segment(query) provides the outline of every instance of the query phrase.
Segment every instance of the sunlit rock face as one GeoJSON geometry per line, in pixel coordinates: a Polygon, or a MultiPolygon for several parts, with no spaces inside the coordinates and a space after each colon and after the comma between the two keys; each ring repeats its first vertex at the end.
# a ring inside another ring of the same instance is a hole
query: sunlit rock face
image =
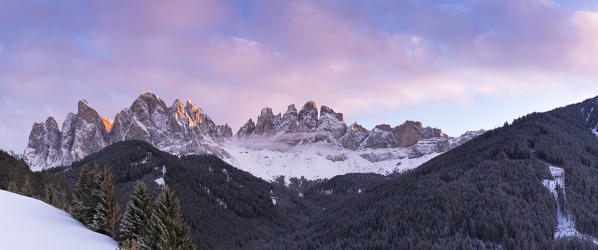
{"type": "Polygon", "coordinates": [[[175,154],[208,153],[226,157],[226,152],[217,146],[219,141],[232,136],[232,129],[227,125],[217,125],[199,108],[189,101],[185,105],[178,99],[169,107],[155,94],[148,92],[139,96],[129,108],[124,109],[116,115],[113,122],[109,119],[101,117],[85,100],[79,101],[77,114],[68,114],[60,131],[54,119],[50,117],[45,123],[34,123],[30,136],[28,146],[25,150],[24,157],[33,170],[39,170],[62,165],[67,165],[105,147],[114,142],[133,139],[146,141],[160,149],[175,154]]]}

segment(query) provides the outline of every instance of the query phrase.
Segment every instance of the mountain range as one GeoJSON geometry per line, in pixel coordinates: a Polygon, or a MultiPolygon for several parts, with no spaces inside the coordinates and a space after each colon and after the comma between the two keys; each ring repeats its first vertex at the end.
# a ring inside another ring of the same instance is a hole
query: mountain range
{"type": "Polygon", "coordinates": [[[368,174],[342,174],[326,180],[311,180],[290,177],[288,182],[279,181],[269,182],[239,169],[212,155],[188,155],[178,156],[163,152],[142,141],[130,140],[115,143],[68,166],[53,168],[42,173],[68,179],[73,186],[82,166],[111,166],[119,193],[130,193],[136,181],[144,181],[154,197],[164,185],[169,185],[181,199],[181,210],[195,240],[201,248],[214,249],[455,249],[598,249],[598,203],[594,192],[598,189],[598,139],[594,132],[597,125],[598,97],[544,113],[532,113],[483,134],[426,162],[410,171],[388,175],[368,174]]]}
{"type": "MultiPolygon", "coordinates": [[[[180,199],[181,212],[195,242],[201,249],[526,249],[598,249],[598,200],[595,195],[598,187],[598,97],[543,113],[532,113],[485,133],[441,154],[411,170],[384,175],[373,173],[340,174],[328,179],[276,178],[270,181],[238,168],[213,154],[174,154],[160,150],[145,140],[116,141],[70,164],[32,173],[25,162],[0,151],[0,188],[5,189],[30,183],[36,195],[49,186],[60,186],[64,190],[76,185],[82,166],[107,166],[113,174],[118,204],[124,205],[136,182],[144,182],[153,198],[168,184],[180,199]]],[[[333,134],[323,140],[315,140],[317,131],[300,132],[313,135],[303,142],[289,142],[286,134],[272,132],[257,134],[253,131],[219,139],[217,135],[210,139],[226,151],[236,152],[226,147],[239,141],[265,142],[254,146],[260,148],[284,145],[309,150],[322,144],[339,146],[333,134]]],[[[410,147],[382,148],[386,150],[406,150],[434,137],[420,140],[410,147]]],[[[338,150],[361,152],[380,149],[348,149],[344,147],[338,150]]],[[[266,152],[269,158],[273,150],[254,150],[266,152]]]]}
{"type": "Polygon", "coordinates": [[[228,124],[218,125],[201,109],[189,101],[185,103],[178,99],[170,106],[154,93],[148,92],[142,94],[127,108],[116,114],[113,120],[100,116],[85,100],[79,100],[77,113],[68,113],[60,130],[55,119],[50,116],[45,122],[35,123],[30,133],[28,145],[24,152],[24,158],[33,170],[40,170],[67,165],[116,142],[134,139],[147,142],[161,150],[176,155],[201,154],[211,154],[219,157],[234,166],[267,180],[272,180],[280,176],[290,177],[304,177],[309,179],[328,178],[341,174],[356,172],[370,172],[386,174],[408,170],[479,135],[485,131],[473,131],[456,138],[447,136],[440,129],[425,127],[419,122],[408,121],[394,128],[387,124],[377,125],[370,131],[358,124],[346,125],[343,114],[323,105],[318,113],[317,105],[310,100],[298,111],[294,105],[289,105],[285,113],[274,115],[271,108],[263,108],[256,121],[249,119],[234,135],[228,124]]]}

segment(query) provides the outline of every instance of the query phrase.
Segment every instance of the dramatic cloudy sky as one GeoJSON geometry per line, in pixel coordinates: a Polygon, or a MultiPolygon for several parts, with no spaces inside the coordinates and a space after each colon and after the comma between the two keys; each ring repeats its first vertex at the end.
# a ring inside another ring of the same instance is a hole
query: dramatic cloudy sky
{"type": "Polygon", "coordinates": [[[369,128],[381,123],[399,124],[406,120],[419,120],[428,125],[441,128],[450,135],[458,135],[466,130],[489,129],[532,111],[543,111],[598,95],[598,3],[593,1],[535,0],[456,1],[428,0],[350,1],[344,0],[278,1],[108,1],[2,0],[0,7],[0,148],[21,152],[26,145],[31,124],[52,115],[61,123],[67,112],[75,112],[78,99],[86,99],[101,115],[111,118],[144,91],[154,91],[170,105],[176,98],[191,99],[218,123],[229,123],[235,131],[248,118],[255,118],[263,106],[271,106],[276,112],[285,111],[288,104],[295,103],[300,106],[309,99],[344,113],[347,123],[357,121],[369,128]]]}

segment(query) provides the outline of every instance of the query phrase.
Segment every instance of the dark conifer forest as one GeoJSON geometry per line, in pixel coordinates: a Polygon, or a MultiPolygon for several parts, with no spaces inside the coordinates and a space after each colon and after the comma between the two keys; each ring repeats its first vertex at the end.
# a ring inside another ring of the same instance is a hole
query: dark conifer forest
{"type": "MultiPolygon", "coordinates": [[[[158,150],[145,142],[137,141],[118,142],[71,165],[33,173],[24,162],[0,151],[0,188],[41,199],[65,211],[77,211],[77,206],[90,208],[79,200],[89,193],[82,193],[81,175],[104,180],[96,190],[104,190],[103,194],[95,193],[96,200],[92,205],[104,215],[95,219],[75,214],[78,219],[93,224],[97,230],[120,240],[127,240],[123,246],[149,247],[148,232],[137,231],[138,225],[129,223],[125,234],[119,234],[121,225],[109,222],[122,216],[126,210],[133,211],[129,202],[134,192],[137,204],[152,204],[161,195],[162,204],[179,204],[180,208],[168,211],[180,210],[180,221],[174,213],[171,221],[178,221],[177,232],[189,232],[194,246],[200,249],[598,249],[591,241],[579,238],[554,239],[557,222],[556,201],[541,181],[552,178],[547,164],[564,168],[566,188],[559,198],[572,213],[578,230],[584,234],[598,238],[598,137],[591,133],[591,124],[598,124],[598,116],[588,118],[580,111],[596,104],[598,99],[590,99],[583,102],[544,113],[529,114],[486,133],[406,173],[384,176],[373,174],[348,174],[327,180],[313,181],[293,178],[288,184],[283,179],[270,183],[230,166],[215,156],[203,155],[174,156],[158,150]],[[178,201],[168,198],[169,189],[178,201]],[[167,188],[155,180],[164,179],[167,188]],[[105,200],[114,199],[114,205],[105,200]],[[113,208],[113,216],[107,208],[113,208]],[[140,241],[130,240],[138,236],[140,241]]],[[[151,223],[148,207],[143,205],[144,220],[134,223],[151,223]]],[[[183,234],[175,240],[190,247],[183,234]]]]}

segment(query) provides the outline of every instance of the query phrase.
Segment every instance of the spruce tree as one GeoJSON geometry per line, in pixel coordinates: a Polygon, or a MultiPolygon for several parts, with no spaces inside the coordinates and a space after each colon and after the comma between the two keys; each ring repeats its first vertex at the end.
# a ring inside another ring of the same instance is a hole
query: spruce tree
{"type": "Polygon", "coordinates": [[[28,197],[33,197],[33,192],[31,183],[29,175],[25,175],[25,179],[24,183],[23,190],[22,194],[28,197]]]}
{"type": "Polygon", "coordinates": [[[56,202],[56,195],[54,185],[53,183],[49,183],[44,186],[44,201],[49,204],[56,206],[55,204],[56,202]]]}
{"type": "Polygon", "coordinates": [[[94,198],[98,201],[94,211],[93,220],[91,225],[91,229],[108,235],[115,239],[117,236],[117,229],[119,218],[119,207],[115,200],[114,190],[114,186],[112,181],[112,177],[108,169],[106,168],[97,172],[94,179],[94,185],[98,187],[93,193],[94,198]]]}
{"type": "Polygon", "coordinates": [[[183,226],[183,221],[179,213],[179,201],[169,187],[165,187],[156,200],[154,204],[154,208],[151,220],[153,235],[150,248],[155,249],[194,249],[191,239],[188,226],[183,226]]]}
{"type": "Polygon", "coordinates": [[[128,202],[120,225],[121,239],[124,241],[134,242],[138,246],[142,248],[147,248],[148,246],[147,242],[150,234],[149,230],[151,229],[150,225],[151,213],[152,213],[149,194],[147,189],[143,182],[138,181],[135,186],[134,190],[128,202]]]}
{"type": "Polygon", "coordinates": [[[15,181],[11,180],[8,183],[7,187],[7,191],[15,193],[20,193],[19,190],[18,186],[15,181]]]}
{"type": "Polygon", "coordinates": [[[92,184],[90,178],[90,174],[87,165],[83,165],[82,167],[76,187],[73,193],[73,203],[71,209],[71,213],[73,217],[87,226],[91,224],[93,217],[93,207],[90,206],[91,200],[91,188],[92,184]]]}

